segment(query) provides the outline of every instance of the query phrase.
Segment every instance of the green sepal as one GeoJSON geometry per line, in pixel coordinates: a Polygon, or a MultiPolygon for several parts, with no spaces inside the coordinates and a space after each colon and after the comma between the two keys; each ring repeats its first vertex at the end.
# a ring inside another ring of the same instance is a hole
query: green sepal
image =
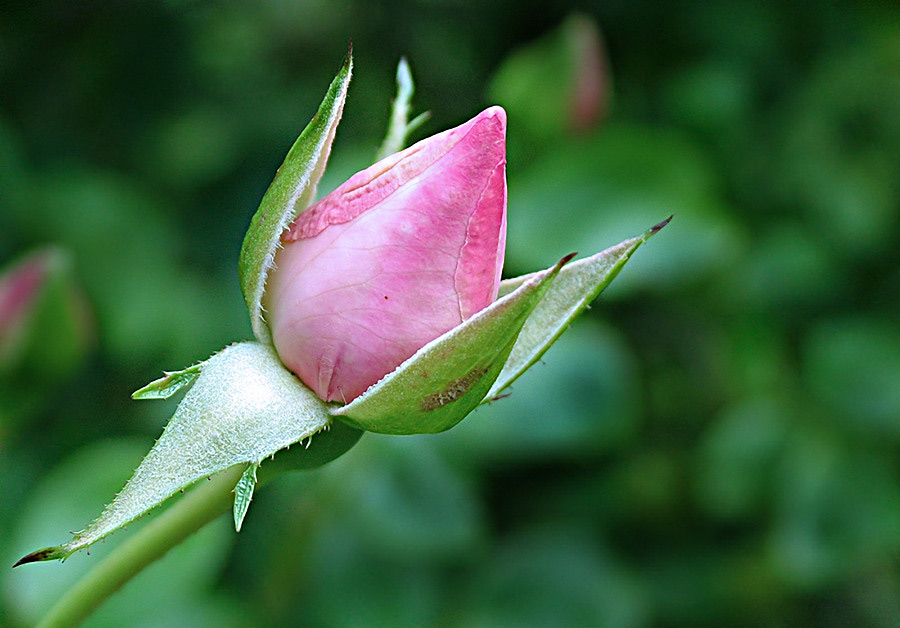
{"type": "Polygon", "coordinates": [[[571,255],[560,261],[554,268],[533,275],[516,290],[425,346],[350,404],[332,409],[332,414],[358,428],[378,433],[395,434],[435,433],[448,429],[460,421],[480,403],[501,371],[523,325],[565,263],[569,261],[571,255]]]}
{"type": "Polygon", "coordinates": [[[317,112],[291,148],[265,194],[257,211],[253,217],[243,242],[239,260],[240,285],[249,311],[253,331],[258,341],[271,344],[271,336],[262,315],[262,299],[268,273],[272,266],[281,235],[298,214],[307,208],[314,198],[317,185],[324,171],[343,109],[352,72],[352,52],[348,52],[345,62],[330,86],[317,112]]]}
{"type": "Polygon", "coordinates": [[[272,347],[256,342],[245,342],[229,346],[206,361],[199,375],[167,425],[163,433],[122,490],[94,522],[65,544],[40,550],[25,557],[18,564],[42,560],[63,559],[120,529],[190,484],[238,464],[257,464],[279,451],[329,428],[332,422],[327,406],[284,367],[272,347]]]}
{"type": "Polygon", "coordinates": [[[304,441],[303,446],[294,446],[281,450],[275,458],[259,468],[258,474],[260,483],[264,483],[271,479],[285,472],[318,468],[340,457],[358,443],[364,432],[341,421],[332,421],[329,426],[304,441]]]}
{"type": "Polygon", "coordinates": [[[164,377],[157,379],[131,394],[133,399],[137,400],[148,399],[167,399],[183,388],[189,387],[196,380],[200,373],[204,363],[202,362],[180,371],[165,372],[164,377]]]}
{"type": "MultiPolygon", "coordinates": [[[[629,239],[590,257],[572,262],[564,267],[526,321],[521,331],[502,371],[493,384],[484,401],[488,402],[493,400],[531,366],[536,363],[572,322],[613,280],[638,248],[671,221],[671,217],[649,229],[640,236],[629,239]]],[[[501,282],[500,295],[508,294],[537,274],[530,274],[501,282]]]]}
{"type": "Polygon", "coordinates": [[[13,566],[13,568],[26,564],[34,562],[40,562],[54,560],[63,560],[68,557],[71,553],[66,551],[64,546],[53,546],[55,547],[44,548],[28,554],[17,561],[13,566]]]}
{"type": "Polygon", "coordinates": [[[414,94],[414,84],[408,63],[404,57],[399,60],[396,76],[397,86],[397,94],[393,102],[388,130],[382,144],[376,154],[376,162],[405,148],[409,135],[430,118],[430,112],[423,112],[411,121],[408,120],[411,107],[411,101],[414,94]]]}
{"type": "Polygon", "coordinates": [[[235,487],[234,492],[234,501],[233,514],[236,533],[240,531],[252,498],[257,482],[257,476],[256,472],[259,467],[259,463],[255,462],[248,465],[235,487]]]}

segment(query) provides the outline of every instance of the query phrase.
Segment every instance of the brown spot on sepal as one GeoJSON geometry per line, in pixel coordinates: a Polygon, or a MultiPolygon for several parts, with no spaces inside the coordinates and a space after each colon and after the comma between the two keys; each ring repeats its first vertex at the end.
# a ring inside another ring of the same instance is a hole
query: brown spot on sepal
{"type": "Polygon", "coordinates": [[[451,381],[442,391],[428,395],[424,397],[421,404],[424,411],[431,411],[451,403],[466,394],[486,373],[488,369],[477,367],[462,377],[451,381]]]}

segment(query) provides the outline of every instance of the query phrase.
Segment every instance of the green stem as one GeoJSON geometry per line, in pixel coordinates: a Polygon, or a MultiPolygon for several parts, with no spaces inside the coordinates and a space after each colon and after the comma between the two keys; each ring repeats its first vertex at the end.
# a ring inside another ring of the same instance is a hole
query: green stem
{"type": "MultiPolygon", "coordinates": [[[[232,507],[234,499],[233,489],[247,467],[247,463],[240,463],[214,475],[210,480],[201,483],[118,547],[107,557],[90,571],[55,604],[37,626],[41,628],[69,627],[77,625],[127,582],[178,544],[232,507]]],[[[338,421],[327,430],[317,435],[313,442],[306,447],[300,446],[281,451],[275,459],[260,468],[258,487],[288,471],[316,468],[341,456],[359,441],[362,432],[338,421]]]]}
{"type": "Polygon", "coordinates": [[[85,619],[103,602],[143,569],[161,557],[169,550],[211,521],[230,509],[233,499],[232,490],[246,467],[242,464],[233,466],[203,482],[129,539],[124,542],[88,573],[54,605],[39,624],[37,628],[66,627],[75,626],[85,619]]]}

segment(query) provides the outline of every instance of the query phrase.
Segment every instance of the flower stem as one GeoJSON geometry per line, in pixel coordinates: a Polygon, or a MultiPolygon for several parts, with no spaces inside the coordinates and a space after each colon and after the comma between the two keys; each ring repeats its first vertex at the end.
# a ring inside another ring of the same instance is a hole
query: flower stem
{"type": "Polygon", "coordinates": [[[85,619],[103,602],[143,569],[158,559],[189,536],[230,509],[233,499],[232,490],[246,467],[242,464],[233,466],[203,482],[129,539],[124,542],[88,573],[54,605],[39,624],[38,628],[65,627],[75,626],[85,619]]]}

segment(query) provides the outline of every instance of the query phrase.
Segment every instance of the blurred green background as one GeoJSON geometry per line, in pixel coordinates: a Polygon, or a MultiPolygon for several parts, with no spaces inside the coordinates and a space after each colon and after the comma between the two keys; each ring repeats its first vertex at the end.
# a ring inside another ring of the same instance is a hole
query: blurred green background
{"type": "Polygon", "coordinates": [[[324,189],[369,163],[385,129],[398,58],[407,55],[417,82],[416,108],[433,112],[419,138],[463,121],[490,103],[509,111],[509,276],[543,267],[569,252],[595,253],[675,213],[674,221],[639,252],[606,294],[502,401],[483,408],[445,435],[365,438],[347,455],[323,469],[286,476],[258,493],[239,536],[224,516],[132,582],[90,620],[88,626],[507,626],[900,625],[900,10],[892,3],[470,1],[67,2],[11,0],[0,5],[0,267],[38,249],[56,261],[15,332],[0,341],[0,626],[31,626],[59,593],[143,522],[64,563],[8,568],[23,553],[60,542],[99,513],[159,434],[175,402],[132,402],[129,393],[168,370],[182,368],[251,333],[235,273],[243,231],[282,157],[314,111],[352,38],[357,68],[324,189]]]}

